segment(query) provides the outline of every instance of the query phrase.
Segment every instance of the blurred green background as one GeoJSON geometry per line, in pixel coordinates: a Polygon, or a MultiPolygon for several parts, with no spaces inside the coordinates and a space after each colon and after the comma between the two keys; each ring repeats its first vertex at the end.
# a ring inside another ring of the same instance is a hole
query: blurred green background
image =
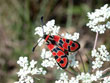
{"type": "MultiPolygon", "coordinates": [[[[63,32],[67,32],[65,31],[72,33],[76,31],[80,33],[80,36],[79,41],[81,45],[81,47],[80,51],[83,56],[86,52],[87,55],[93,47],[94,40],[95,36],[95,33],[91,32],[89,28],[86,27],[86,23],[88,22],[87,13],[87,12],[91,12],[95,10],[93,9],[99,8],[105,4],[110,4],[110,0],[0,0],[0,83],[12,83],[18,80],[18,78],[16,72],[19,71],[19,67],[16,62],[19,58],[21,56],[26,56],[31,58],[29,59],[33,59],[34,58],[36,60],[40,59],[39,62],[40,63],[41,61],[40,54],[39,50],[42,50],[40,49],[37,49],[35,53],[32,53],[32,48],[35,44],[37,42],[38,36],[35,36],[34,34],[35,30],[34,32],[35,27],[39,26],[41,25],[40,21],[40,17],[43,16],[44,16],[44,21],[47,22],[48,20],[55,19],[57,25],[61,26],[61,31],[63,32]]],[[[110,52],[110,45],[109,47],[110,39],[110,31],[105,31],[107,32],[103,35],[100,35],[100,37],[98,41],[99,43],[97,44],[103,44],[107,45],[107,48],[110,52]]],[[[37,81],[35,82],[42,83],[52,83],[51,79],[52,80],[54,80],[56,78],[53,72],[52,73],[52,69],[49,69],[50,73],[48,76],[49,77],[50,75],[50,79],[46,79],[41,81],[37,81]]],[[[86,61],[87,61],[85,58],[83,59],[86,61]]]]}

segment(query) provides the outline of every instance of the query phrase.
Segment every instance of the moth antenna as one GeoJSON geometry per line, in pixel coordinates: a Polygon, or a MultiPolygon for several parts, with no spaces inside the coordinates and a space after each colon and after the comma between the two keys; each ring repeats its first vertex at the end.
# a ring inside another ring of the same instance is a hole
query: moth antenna
{"type": "Polygon", "coordinates": [[[32,52],[34,52],[36,47],[37,47],[38,43],[32,48],[32,52]]]}
{"type": "Polygon", "coordinates": [[[38,43],[37,41],[37,44],[32,48],[32,52],[34,52],[36,47],[37,47],[39,43],[42,39],[42,37],[38,43]]]}
{"type": "MultiPolygon", "coordinates": [[[[36,47],[37,47],[39,43],[42,39],[38,42],[37,43],[32,49],[32,52],[34,52],[36,47]]],[[[43,33],[44,35],[44,33],[43,24],[44,26],[43,21],[43,15],[41,18],[41,21],[43,33]]]]}
{"type": "Polygon", "coordinates": [[[44,35],[44,31],[43,27],[44,23],[43,22],[43,15],[41,18],[41,21],[43,33],[44,35]]]}

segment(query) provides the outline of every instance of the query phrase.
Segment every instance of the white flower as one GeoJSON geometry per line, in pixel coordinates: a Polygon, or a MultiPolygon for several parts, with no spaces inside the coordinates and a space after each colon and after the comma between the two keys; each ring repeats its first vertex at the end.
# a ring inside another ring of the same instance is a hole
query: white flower
{"type": "Polygon", "coordinates": [[[39,38],[37,42],[38,42],[38,46],[40,46],[44,43],[44,39],[40,38],[39,38]]]}
{"type": "Polygon", "coordinates": [[[49,58],[49,59],[42,60],[44,61],[40,64],[44,67],[49,67],[53,68],[55,66],[56,60],[55,62],[53,58],[49,58]]]}
{"type": "Polygon", "coordinates": [[[104,79],[103,83],[110,83],[110,76],[108,77],[104,77],[104,79]]]}
{"type": "Polygon", "coordinates": [[[52,21],[48,21],[46,25],[48,27],[53,27],[55,24],[55,20],[50,20],[52,21]]]}
{"type": "Polygon", "coordinates": [[[42,59],[46,59],[47,57],[47,59],[52,57],[52,53],[50,51],[46,51],[46,50],[47,49],[43,48],[41,53],[41,57],[42,59]]]}
{"type": "Polygon", "coordinates": [[[72,37],[73,40],[75,41],[79,39],[79,33],[75,32],[73,36],[72,37]]]}
{"type": "Polygon", "coordinates": [[[52,31],[51,35],[58,35],[58,34],[60,27],[58,26],[54,26],[53,30],[52,28],[53,32],[52,31]]]}
{"type": "Polygon", "coordinates": [[[35,36],[37,34],[41,37],[43,37],[44,33],[43,35],[43,31],[42,27],[39,27],[35,28],[35,36]]]}
{"type": "Polygon", "coordinates": [[[93,81],[97,81],[102,75],[102,71],[96,71],[96,73],[95,74],[85,73],[82,72],[80,76],[79,74],[76,78],[78,80],[82,80],[82,83],[92,83],[93,81]]]}
{"type": "Polygon", "coordinates": [[[37,63],[37,61],[32,60],[30,63],[30,67],[33,68],[34,68],[37,63]]]}
{"type": "Polygon", "coordinates": [[[71,80],[70,78],[69,83],[79,83],[79,80],[73,77],[71,77],[71,80]]]}
{"type": "Polygon", "coordinates": [[[86,73],[81,73],[80,78],[82,81],[82,83],[90,83],[94,80],[91,80],[91,75],[88,73],[84,74],[86,73]]]}
{"type": "Polygon", "coordinates": [[[41,74],[45,75],[46,73],[45,69],[44,71],[43,68],[37,68],[36,63],[37,65],[37,61],[32,60],[32,61],[29,62],[31,63],[28,62],[27,57],[20,57],[18,61],[16,62],[20,65],[21,69],[20,68],[19,72],[17,72],[19,79],[19,81],[14,83],[34,83],[33,77],[31,77],[32,75],[41,74]]]}
{"type": "Polygon", "coordinates": [[[94,69],[103,67],[102,66],[103,62],[99,60],[94,61],[92,62],[93,66],[91,67],[94,69]]]}
{"type": "Polygon", "coordinates": [[[46,51],[45,56],[45,58],[51,58],[52,54],[50,51],[46,51]]]}
{"type": "Polygon", "coordinates": [[[61,73],[60,76],[60,80],[55,81],[55,83],[69,83],[69,80],[67,75],[64,71],[64,73],[61,73]]]}
{"type": "Polygon", "coordinates": [[[105,32],[106,28],[110,29],[110,24],[108,20],[110,16],[110,6],[109,8],[107,3],[106,5],[105,5],[99,9],[96,9],[95,12],[90,13],[89,11],[88,16],[88,17],[90,21],[89,22],[88,24],[87,22],[87,27],[88,25],[90,29],[94,32],[100,32],[98,33],[103,34],[105,32]],[[106,24],[106,22],[107,22],[107,23],[106,24]]]}
{"type": "Polygon", "coordinates": [[[75,57],[76,53],[73,54],[72,52],[68,57],[69,61],[69,64],[70,66],[75,68],[79,66],[79,62],[75,60],[75,57]]]}
{"type": "Polygon", "coordinates": [[[60,74],[60,79],[63,80],[68,80],[68,77],[66,73],[65,72],[60,74]]]}
{"type": "Polygon", "coordinates": [[[79,33],[75,32],[74,35],[69,34],[71,33],[65,33],[67,34],[62,33],[61,36],[67,39],[71,39],[71,40],[75,41],[79,39],[79,33]]]}
{"type": "Polygon", "coordinates": [[[32,77],[31,76],[27,76],[27,78],[25,80],[26,83],[34,83],[34,81],[32,77]]]}
{"type": "Polygon", "coordinates": [[[102,75],[102,71],[96,71],[96,74],[95,75],[98,80],[102,75]]]}
{"type": "Polygon", "coordinates": [[[106,61],[110,61],[110,57],[109,53],[106,49],[105,45],[101,45],[100,49],[99,47],[98,50],[94,49],[93,51],[92,49],[92,55],[91,55],[94,59],[95,57],[95,61],[92,62],[93,66],[92,67],[93,69],[100,68],[101,68],[105,60],[106,61]]]}
{"type": "Polygon", "coordinates": [[[109,30],[110,28],[110,22],[109,20],[106,24],[106,26],[109,30]]]}
{"type": "MultiPolygon", "coordinates": [[[[54,82],[56,83],[64,83],[64,81],[60,80],[56,81],[54,82]]],[[[67,83],[68,83],[68,82],[67,81],[67,83]]]]}
{"type": "Polygon", "coordinates": [[[45,51],[47,50],[43,48],[42,50],[41,57],[43,60],[41,64],[43,67],[49,67],[53,68],[56,64],[56,62],[53,56],[52,57],[52,53],[49,51],[45,51]]]}
{"type": "Polygon", "coordinates": [[[17,64],[18,64],[22,67],[29,65],[27,64],[28,62],[27,57],[20,57],[18,61],[17,60],[17,64]]]}
{"type": "Polygon", "coordinates": [[[41,58],[44,59],[45,57],[46,49],[43,48],[41,54],[41,58]]]}

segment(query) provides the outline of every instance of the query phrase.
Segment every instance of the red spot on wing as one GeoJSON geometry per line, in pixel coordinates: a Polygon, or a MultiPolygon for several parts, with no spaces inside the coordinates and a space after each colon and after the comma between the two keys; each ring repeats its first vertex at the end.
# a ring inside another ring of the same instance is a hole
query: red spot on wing
{"type": "Polygon", "coordinates": [[[64,63],[62,64],[60,63],[59,65],[63,68],[65,68],[67,66],[68,62],[67,57],[66,57],[64,58],[63,59],[64,63]]]}
{"type": "Polygon", "coordinates": [[[48,40],[49,36],[48,34],[45,40],[46,42],[48,40]]]}
{"type": "Polygon", "coordinates": [[[46,46],[49,48],[47,49],[51,50],[55,47],[54,46],[53,44],[50,44],[46,46]]]}
{"type": "Polygon", "coordinates": [[[54,56],[56,61],[61,68],[63,69],[67,68],[68,62],[68,58],[67,57],[68,51],[67,51],[63,48],[59,46],[58,47],[55,45],[54,44],[54,49],[52,50],[51,51],[53,55],[54,56]],[[57,49],[58,48],[60,49],[57,49]],[[58,51],[55,51],[56,50],[58,51]],[[56,58],[56,56],[57,56],[57,57],[56,58]]]}
{"type": "Polygon", "coordinates": [[[64,38],[62,38],[63,42],[66,42],[66,39],[64,38]]]}
{"type": "Polygon", "coordinates": [[[72,52],[73,51],[77,48],[75,47],[72,47],[70,48],[72,52]]]}
{"type": "Polygon", "coordinates": [[[66,50],[64,51],[66,55],[68,55],[68,51],[66,50]]]}
{"type": "Polygon", "coordinates": [[[63,47],[66,49],[68,49],[67,46],[68,48],[68,44],[65,42],[64,41],[63,47]]]}
{"type": "Polygon", "coordinates": [[[71,51],[75,51],[79,49],[80,47],[79,43],[73,42],[75,44],[74,48],[72,45],[70,48],[71,51]]]}
{"type": "Polygon", "coordinates": [[[65,51],[65,49],[61,47],[58,47],[63,51],[65,51]]]}
{"type": "Polygon", "coordinates": [[[60,38],[60,36],[56,36],[55,34],[54,39],[57,43],[58,42],[60,38]]]}
{"type": "Polygon", "coordinates": [[[59,52],[58,50],[57,55],[60,56],[64,55],[64,52],[60,51],[59,52]]]}
{"type": "Polygon", "coordinates": [[[60,57],[56,60],[57,62],[58,64],[61,60],[61,57],[60,57]]]}
{"type": "Polygon", "coordinates": [[[53,56],[56,56],[56,52],[52,52],[53,56]]]}
{"type": "Polygon", "coordinates": [[[75,43],[71,40],[70,39],[69,45],[72,45],[72,43],[75,43]]]}

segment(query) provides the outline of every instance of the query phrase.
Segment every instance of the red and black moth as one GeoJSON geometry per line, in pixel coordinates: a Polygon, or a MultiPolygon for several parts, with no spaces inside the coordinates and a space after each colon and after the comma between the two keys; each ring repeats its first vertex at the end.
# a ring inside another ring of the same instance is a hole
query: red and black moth
{"type": "MultiPolygon", "coordinates": [[[[77,51],[80,47],[80,44],[78,42],[71,40],[63,38],[57,35],[46,35],[43,30],[44,35],[43,34],[43,39],[45,39],[46,44],[48,48],[52,53],[52,54],[54,57],[59,66],[63,69],[67,68],[68,64],[68,56],[69,52],[73,52],[77,51]]],[[[41,17],[42,26],[42,30],[43,28],[43,17],[41,17]]],[[[36,47],[38,44],[37,44],[33,47],[33,51],[34,51],[36,47]]]]}

